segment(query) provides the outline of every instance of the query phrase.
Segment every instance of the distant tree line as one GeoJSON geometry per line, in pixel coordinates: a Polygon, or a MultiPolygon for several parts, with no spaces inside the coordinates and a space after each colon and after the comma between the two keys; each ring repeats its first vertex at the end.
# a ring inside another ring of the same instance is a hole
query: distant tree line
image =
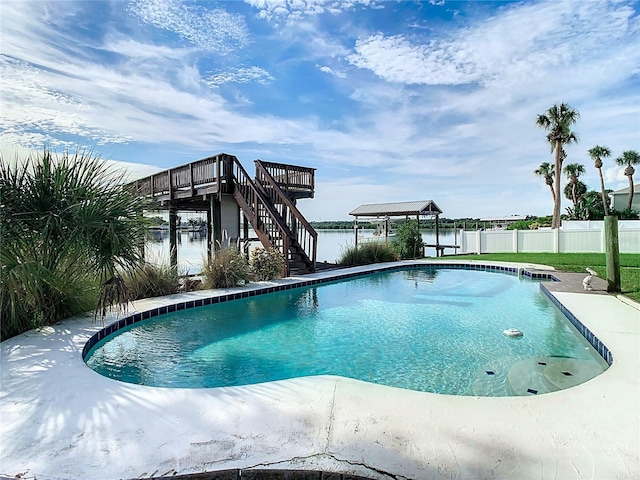
{"type": "MultiPolygon", "coordinates": [[[[468,231],[472,231],[480,229],[487,229],[491,227],[491,223],[482,221],[478,218],[472,218],[468,217],[455,219],[443,218],[439,218],[439,227],[444,229],[463,228],[468,231]]],[[[315,221],[310,222],[313,228],[319,230],[352,230],[354,225],[354,221],[337,221],[315,221]]],[[[513,224],[518,225],[518,229],[527,229],[547,226],[551,226],[551,216],[546,217],[528,216],[526,220],[520,221],[513,224]],[[535,225],[530,228],[529,225],[535,225]]],[[[420,229],[427,230],[435,229],[435,218],[420,219],[420,229]]],[[[358,221],[358,225],[360,229],[377,229],[377,222],[358,221]]],[[[396,229],[408,221],[404,219],[390,220],[391,229],[396,229]]]]}

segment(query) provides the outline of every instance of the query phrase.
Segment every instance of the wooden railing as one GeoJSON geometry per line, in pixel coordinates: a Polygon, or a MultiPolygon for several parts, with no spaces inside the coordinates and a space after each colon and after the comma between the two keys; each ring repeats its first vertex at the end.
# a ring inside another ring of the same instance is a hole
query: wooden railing
{"type": "Polygon", "coordinates": [[[285,191],[292,190],[298,190],[308,192],[313,197],[315,177],[315,169],[313,168],[282,164],[269,162],[265,162],[261,160],[256,160],[271,177],[278,186],[285,191]]]}
{"type": "MultiPolygon", "coordinates": [[[[298,245],[302,251],[300,253],[307,258],[303,260],[310,266],[312,270],[315,270],[317,251],[317,233],[297,208],[295,204],[281,188],[277,181],[273,177],[264,162],[257,160],[255,161],[256,179],[256,184],[269,199],[271,204],[285,222],[289,230],[293,235],[293,239],[298,245]]],[[[276,164],[267,164],[272,167],[276,164]]]]}
{"type": "Polygon", "coordinates": [[[189,191],[193,194],[195,188],[213,184],[221,185],[221,179],[225,181],[224,168],[225,160],[231,156],[223,154],[206,158],[192,163],[167,170],[136,181],[131,184],[136,188],[140,195],[148,196],[165,195],[169,195],[172,199],[176,191],[189,191]]]}

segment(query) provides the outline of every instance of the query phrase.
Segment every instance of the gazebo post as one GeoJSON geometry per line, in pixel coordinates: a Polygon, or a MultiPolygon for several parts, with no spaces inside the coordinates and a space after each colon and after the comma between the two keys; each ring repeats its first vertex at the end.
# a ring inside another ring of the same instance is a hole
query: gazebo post
{"type": "Polygon", "coordinates": [[[355,243],[355,247],[357,250],[358,244],[358,218],[356,215],[354,222],[355,243]]]}
{"type": "Polygon", "coordinates": [[[440,256],[439,239],[439,216],[440,215],[436,214],[436,225],[435,223],[436,229],[436,257],[438,257],[440,256]]]}

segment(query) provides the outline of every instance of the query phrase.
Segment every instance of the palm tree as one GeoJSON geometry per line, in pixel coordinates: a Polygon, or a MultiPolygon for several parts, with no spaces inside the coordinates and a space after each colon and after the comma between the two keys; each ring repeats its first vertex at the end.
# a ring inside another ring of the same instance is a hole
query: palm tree
{"type": "Polygon", "coordinates": [[[632,165],[640,165],[640,155],[637,151],[631,150],[627,150],[629,151],[624,151],[622,155],[615,160],[616,164],[623,166],[626,165],[626,167],[624,171],[624,175],[628,177],[629,185],[629,192],[627,210],[632,210],[632,205],[634,193],[633,175],[636,171],[632,165]]]}
{"type": "MultiPolygon", "coordinates": [[[[562,171],[567,175],[571,189],[571,198],[574,205],[576,207],[583,193],[579,195],[578,188],[579,177],[585,173],[585,169],[584,165],[576,163],[567,164],[562,171]]],[[[585,191],[586,193],[586,186],[585,191]]]]}
{"type": "MultiPolygon", "coordinates": [[[[563,147],[573,142],[577,143],[578,139],[577,134],[571,130],[571,126],[579,119],[579,112],[568,105],[568,104],[563,103],[559,104],[555,104],[544,113],[537,116],[536,125],[548,131],[547,138],[554,156],[554,172],[562,172],[562,166],[563,160],[567,157],[563,147]]],[[[558,180],[555,184],[555,192],[552,228],[559,228],[560,224],[561,206],[560,183],[558,180]]]]}
{"type": "Polygon", "coordinates": [[[567,212],[570,220],[583,220],[588,218],[583,218],[585,196],[587,193],[587,186],[582,181],[578,180],[575,184],[567,183],[564,188],[564,194],[567,199],[573,202],[574,197],[574,193],[578,203],[574,203],[573,207],[567,207],[567,212]]]}
{"type": "Polygon", "coordinates": [[[43,155],[31,156],[21,163],[6,163],[0,160],[0,223],[2,227],[2,246],[0,253],[0,339],[6,338],[37,326],[51,324],[94,307],[97,313],[105,313],[105,308],[126,297],[121,275],[138,267],[142,259],[143,242],[147,234],[146,222],[141,214],[145,204],[134,192],[122,188],[123,174],[111,171],[99,157],[87,152],[57,156],[46,150],[43,155]]]}
{"type": "Polygon", "coordinates": [[[537,176],[543,177],[545,179],[545,183],[549,186],[554,203],[555,205],[555,193],[553,185],[554,183],[554,177],[555,175],[554,166],[547,162],[543,162],[533,173],[537,176]]]}
{"type": "Polygon", "coordinates": [[[608,196],[606,192],[601,168],[603,164],[602,158],[606,158],[610,157],[611,153],[610,149],[605,146],[596,145],[588,151],[589,155],[594,161],[594,167],[598,170],[600,182],[601,190],[601,194],[604,210],[604,215],[607,216],[609,215],[609,207],[608,209],[609,200],[608,196]]]}

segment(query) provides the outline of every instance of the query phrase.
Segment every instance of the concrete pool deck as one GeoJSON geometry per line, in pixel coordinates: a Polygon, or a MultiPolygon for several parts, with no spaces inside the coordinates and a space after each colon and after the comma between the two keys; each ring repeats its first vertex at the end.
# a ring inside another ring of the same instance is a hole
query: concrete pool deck
{"type": "MultiPolygon", "coordinates": [[[[0,343],[0,477],[32,479],[120,479],[158,477],[237,469],[325,470],[374,478],[451,479],[506,478],[529,479],[640,479],[640,312],[637,305],[600,292],[581,292],[567,276],[563,286],[557,285],[552,294],[608,347],[614,359],[610,368],[596,378],[566,390],[529,397],[464,397],[408,391],[332,376],[307,377],[255,385],[209,389],[165,389],[117,382],[95,373],[82,360],[82,349],[89,338],[103,326],[93,324],[91,317],[71,319],[39,331],[29,332],[0,343]]],[[[137,311],[215,294],[205,291],[136,302],[137,311]]],[[[327,271],[304,278],[334,277],[337,271],[327,271]]],[[[370,268],[360,267],[343,272],[363,271],[370,268]]],[[[434,260],[421,263],[457,263],[434,260]]],[[[287,283],[296,279],[283,279],[273,283],[287,283]]],[[[259,288],[254,284],[236,290],[259,288]]]]}

